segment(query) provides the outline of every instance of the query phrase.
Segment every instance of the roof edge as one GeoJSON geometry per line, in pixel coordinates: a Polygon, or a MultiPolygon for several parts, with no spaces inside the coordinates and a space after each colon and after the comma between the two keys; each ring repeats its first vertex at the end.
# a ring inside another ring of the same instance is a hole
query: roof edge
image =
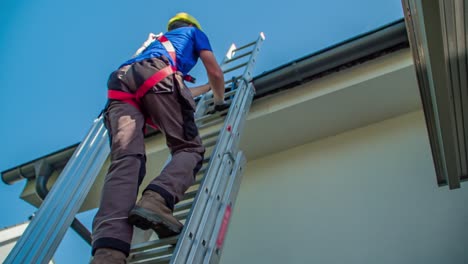
{"type": "Polygon", "coordinates": [[[18,181],[25,179],[34,178],[35,176],[35,169],[34,164],[42,160],[46,159],[51,161],[53,167],[60,167],[56,165],[64,162],[53,162],[58,161],[66,158],[66,159],[70,158],[74,151],[78,147],[79,143],[77,143],[72,145],[43,156],[33,160],[14,167],[1,172],[1,178],[4,183],[10,185],[18,181]]]}
{"type": "Polygon", "coordinates": [[[256,97],[260,97],[270,92],[309,80],[313,76],[329,71],[332,69],[345,65],[369,56],[397,46],[405,46],[409,45],[404,18],[402,18],[371,31],[361,34],[308,55],[278,67],[254,77],[253,82],[257,92],[256,97]]]}

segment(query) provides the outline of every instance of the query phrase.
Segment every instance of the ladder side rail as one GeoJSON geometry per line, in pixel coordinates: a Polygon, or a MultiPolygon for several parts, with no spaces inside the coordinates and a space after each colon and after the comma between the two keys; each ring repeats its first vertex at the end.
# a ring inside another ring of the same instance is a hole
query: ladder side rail
{"type": "MultiPolygon", "coordinates": [[[[242,115],[236,114],[237,119],[232,123],[234,128],[233,130],[232,136],[227,144],[226,149],[232,156],[236,155],[235,151],[237,151],[241,133],[245,124],[245,120],[253,98],[254,92],[253,85],[248,83],[252,80],[252,71],[256,62],[256,57],[265,38],[263,32],[262,32],[256,42],[245,46],[249,46],[255,44],[253,49],[251,52],[252,54],[246,66],[242,79],[244,81],[239,88],[238,94],[242,94],[242,100],[239,112],[242,112],[242,115]],[[245,91],[242,90],[243,87],[245,91]]],[[[206,242],[211,234],[210,230],[206,230],[205,225],[202,225],[194,236],[193,244],[191,249],[192,251],[189,256],[189,262],[198,261],[204,255],[206,247],[206,242]]],[[[204,219],[209,219],[212,211],[213,207],[209,207],[204,214],[204,219]]],[[[214,190],[214,191],[218,197],[221,190],[214,190]]],[[[210,198],[214,200],[214,197],[210,198]]],[[[237,107],[236,103],[235,107],[237,107]]],[[[226,124],[228,124],[226,120],[226,124]]]]}
{"type": "Polygon", "coordinates": [[[259,48],[264,39],[263,32],[257,40],[249,62],[244,73],[244,76],[238,91],[235,96],[222,130],[219,140],[215,149],[214,156],[210,162],[208,171],[203,182],[202,187],[195,198],[191,213],[188,217],[183,229],[181,237],[177,244],[174,257],[172,258],[171,263],[183,263],[187,257],[190,250],[190,247],[196,237],[195,237],[203,208],[205,208],[207,201],[213,190],[208,188],[213,185],[213,178],[215,178],[220,165],[220,155],[219,150],[226,150],[226,141],[231,136],[230,133],[226,133],[227,128],[237,116],[239,109],[239,103],[247,92],[246,86],[248,82],[252,67],[255,62],[255,56],[258,54],[259,48]],[[216,166],[216,168],[212,170],[212,166],[216,166]]]}
{"type": "Polygon", "coordinates": [[[194,200],[192,207],[192,212],[187,219],[175,251],[177,253],[172,260],[171,263],[184,263],[180,260],[187,258],[190,247],[196,233],[202,212],[206,205],[209,196],[212,191],[211,187],[213,184],[215,178],[220,167],[222,157],[225,152],[225,148],[228,140],[231,135],[228,131],[227,127],[233,122],[231,120],[235,119],[239,111],[239,107],[236,107],[241,101],[244,89],[241,89],[243,85],[239,89],[234,98],[233,103],[230,108],[216,145],[215,149],[213,153],[205,176],[199,191],[194,200]],[[204,191],[208,189],[208,192],[204,191]]]}
{"type": "Polygon", "coordinates": [[[208,233],[211,234],[210,230],[210,226],[215,220],[216,212],[219,208],[221,204],[220,203],[222,197],[222,193],[226,187],[228,180],[228,176],[231,174],[233,165],[233,160],[229,154],[225,153],[223,156],[223,160],[221,165],[221,169],[218,171],[213,188],[214,193],[208,197],[207,205],[205,206],[204,211],[202,215],[198,229],[187,260],[188,263],[198,263],[201,258],[205,248],[208,242],[204,235],[208,233]]]}
{"type": "MultiPolygon", "coordinates": [[[[44,242],[38,251],[40,252],[37,258],[44,261],[43,263],[48,263],[61,241],[71,223],[82,204],[98,173],[108,155],[107,131],[102,123],[98,133],[91,143],[93,147],[91,152],[86,153],[86,157],[81,167],[77,168],[75,173],[71,174],[63,175],[64,177],[71,178],[72,186],[66,191],[58,185],[57,192],[67,193],[60,199],[55,211],[49,217],[50,224],[52,228],[43,234],[44,242]],[[48,257],[49,259],[44,259],[48,257]]],[[[40,263],[38,261],[33,263],[40,263]]]]}
{"type": "MultiPolygon", "coordinates": [[[[41,219],[50,217],[48,208],[57,200],[56,196],[60,196],[61,193],[51,191],[43,202],[37,213],[10,253],[5,262],[8,263],[16,258],[19,258],[19,253],[24,257],[30,253],[31,248],[33,245],[29,241],[36,241],[38,236],[42,234],[48,222],[41,219]]],[[[87,146],[99,127],[98,122],[95,122],[82,142],[75,151],[67,164],[61,174],[68,174],[71,170],[72,167],[79,166],[83,159],[84,155],[80,155],[84,150],[85,146],[87,146]]],[[[59,177],[56,183],[52,188],[56,185],[67,187],[66,183],[68,183],[70,179],[66,179],[63,177],[59,177]]]]}
{"type": "MultiPolygon", "coordinates": [[[[23,234],[24,238],[25,236],[32,237],[24,242],[21,238],[17,243],[23,248],[23,254],[26,254],[25,250],[26,248],[23,242],[27,243],[31,238],[35,238],[43,234],[43,230],[47,228],[48,221],[40,221],[40,219],[51,217],[49,211],[45,209],[53,205],[54,202],[60,199],[63,193],[57,192],[49,192],[48,196],[46,196],[51,198],[44,200],[41,206],[31,222],[28,227],[23,234]]],[[[85,156],[84,152],[89,152],[91,148],[84,149],[85,145],[88,145],[90,140],[91,140],[97,132],[98,126],[97,124],[94,124],[82,144],[80,144],[73,154],[69,161],[63,170],[61,174],[66,174],[70,173],[72,167],[79,167],[83,161],[83,157],[85,156]]],[[[58,177],[57,181],[52,188],[53,189],[55,185],[59,185],[66,188],[71,185],[71,179],[66,179],[63,177],[58,177]]],[[[10,253],[11,256],[16,253],[14,248],[10,253]]]]}
{"type": "MultiPolygon", "coordinates": [[[[207,248],[207,241],[209,241],[212,233],[215,220],[214,218],[221,205],[221,199],[224,195],[226,188],[227,181],[226,177],[230,175],[231,171],[225,170],[218,174],[216,179],[220,181],[220,184],[213,186],[213,194],[208,199],[208,203],[202,215],[202,219],[199,225],[191,250],[188,261],[190,263],[199,263],[207,248]],[[226,181],[222,183],[221,179],[226,181]]],[[[243,96],[239,111],[232,125],[231,136],[226,144],[226,151],[224,155],[229,157],[229,162],[226,166],[227,161],[224,161],[223,165],[227,167],[232,168],[231,160],[233,163],[237,154],[239,141],[241,135],[245,124],[246,118],[252,102],[254,94],[254,90],[251,83],[247,88],[245,96],[243,96]]]]}
{"type": "Polygon", "coordinates": [[[194,237],[193,237],[198,227],[197,222],[198,224],[200,214],[196,212],[201,212],[205,208],[211,189],[213,175],[217,175],[216,174],[220,167],[220,155],[216,155],[218,151],[215,150],[215,152],[212,156],[208,170],[195,197],[192,205],[191,214],[188,216],[181,234],[178,241],[175,252],[179,252],[176,256],[177,260],[173,259],[172,263],[183,263],[178,260],[180,259],[184,259],[189,250],[194,237]]]}
{"type": "Polygon", "coordinates": [[[88,166],[86,171],[77,184],[81,187],[73,191],[71,195],[72,199],[66,202],[69,206],[65,206],[65,211],[60,215],[65,215],[68,217],[64,219],[59,217],[60,220],[56,227],[55,231],[52,235],[53,239],[48,240],[47,248],[50,248],[54,250],[43,250],[48,255],[44,255],[44,259],[48,262],[53,256],[55,251],[60,244],[68,228],[73,221],[76,215],[81,207],[97,177],[110,152],[110,147],[108,143],[107,131],[104,127],[104,132],[99,140],[95,143],[98,144],[96,153],[92,156],[92,161],[88,166]]]}
{"type": "Polygon", "coordinates": [[[105,157],[97,160],[103,163],[109,152],[102,143],[106,141],[107,137],[107,132],[103,125],[102,116],[94,121],[94,123],[85,138],[80,144],[63,170],[40,208],[23,235],[22,235],[5,261],[5,263],[46,263],[50,260],[43,259],[50,256],[50,259],[57,248],[51,247],[51,242],[58,245],[63,237],[55,231],[59,229],[64,231],[59,233],[65,233],[74,218],[74,216],[81,206],[82,202],[78,201],[78,204],[69,204],[72,197],[78,190],[74,192],[64,191],[70,189],[80,189],[79,192],[89,193],[90,185],[85,184],[86,180],[85,177],[74,177],[77,172],[83,170],[82,166],[88,166],[85,160],[90,154],[94,156],[98,154],[105,157]],[[76,211],[58,226],[57,221],[63,218],[63,213],[69,207],[76,211]],[[54,233],[59,236],[51,237],[50,235],[54,233]],[[42,251],[48,251],[47,255],[42,251]]]}
{"type": "Polygon", "coordinates": [[[244,168],[246,164],[246,159],[242,151],[239,151],[236,158],[232,173],[229,178],[229,182],[224,196],[221,202],[221,207],[218,213],[216,222],[214,225],[214,231],[212,234],[207,246],[208,249],[203,262],[204,264],[213,263],[219,263],[223,247],[226,234],[229,226],[231,214],[234,207],[242,179],[244,168]]]}
{"type": "MultiPolygon", "coordinates": [[[[228,125],[235,122],[230,120],[236,120],[239,113],[239,109],[238,104],[242,103],[242,92],[238,92],[235,96],[233,103],[230,108],[226,120],[225,118],[225,123],[222,129],[217,133],[219,133],[216,146],[209,160],[209,164],[207,166],[207,175],[211,167],[212,171],[215,168],[220,164],[213,164],[216,162],[215,157],[218,157],[218,162],[222,159],[222,154],[226,152],[225,147],[231,135],[228,130],[228,125]]],[[[241,86],[238,90],[243,91],[246,89],[243,89],[241,86]]],[[[207,178],[206,176],[203,178],[207,178]]]]}
{"type": "Polygon", "coordinates": [[[253,69],[256,63],[256,58],[265,39],[264,33],[262,32],[258,38],[256,43],[252,51],[252,54],[246,67],[245,73],[244,74],[242,78],[248,83],[252,80],[253,76],[253,69]]]}
{"type": "Polygon", "coordinates": [[[236,122],[233,124],[232,135],[228,144],[226,148],[230,150],[233,156],[237,155],[239,148],[240,138],[244,130],[247,119],[253,100],[255,93],[255,89],[252,82],[247,85],[246,94],[240,108],[236,122]]]}

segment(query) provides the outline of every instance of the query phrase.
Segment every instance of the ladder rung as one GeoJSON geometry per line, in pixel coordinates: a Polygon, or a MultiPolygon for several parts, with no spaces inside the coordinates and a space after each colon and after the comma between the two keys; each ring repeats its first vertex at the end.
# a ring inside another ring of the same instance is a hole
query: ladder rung
{"type": "Polygon", "coordinates": [[[193,199],[193,197],[184,196],[179,202],[178,204],[181,204],[193,199]]]}
{"type": "MultiPolygon", "coordinates": [[[[197,119],[196,120],[197,123],[202,122],[210,121],[216,119],[220,118],[222,115],[227,113],[229,109],[229,108],[225,110],[220,112],[217,112],[211,115],[205,115],[197,119]]],[[[207,126],[205,126],[201,127],[200,125],[199,128],[200,129],[207,126]]],[[[223,120],[222,118],[221,120],[223,120]]]]}
{"type": "Polygon", "coordinates": [[[244,63],[243,63],[236,66],[228,69],[222,72],[225,74],[240,68],[245,66],[248,65],[248,62],[244,63]]]}
{"type": "Polygon", "coordinates": [[[253,53],[254,52],[250,51],[248,52],[247,52],[243,54],[236,56],[235,56],[231,59],[228,60],[224,62],[226,64],[234,61],[249,55],[253,53]]]}
{"type": "Polygon", "coordinates": [[[189,210],[186,210],[185,212],[177,214],[174,215],[174,217],[180,221],[181,220],[185,219],[189,214],[189,210]]]}
{"type": "Polygon", "coordinates": [[[215,145],[217,141],[217,138],[212,139],[208,140],[202,144],[206,147],[204,148],[208,148],[211,147],[215,145]]]}
{"type": "Polygon", "coordinates": [[[153,248],[161,247],[163,246],[176,244],[179,237],[178,235],[172,237],[161,239],[155,240],[137,244],[133,246],[131,250],[132,254],[147,250],[153,248]]]}
{"type": "Polygon", "coordinates": [[[142,264],[149,263],[153,264],[160,263],[169,263],[172,257],[172,254],[168,254],[168,255],[161,256],[153,258],[141,260],[139,261],[131,262],[129,263],[136,264],[142,264]]]}
{"type": "MultiPolygon", "coordinates": [[[[204,157],[203,161],[203,165],[204,164],[208,163],[211,159],[211,154],[210,156],[204,157]]],[[[219,133],[219,131],[216,132],[219,133]]]]}
{"type": "Polygon", "coordinates": [[[196,179],[191,187],[198,185],[199,185],[204,177],[204,175],[197,177],[196,178],[196,179]]]}
{"type": "Polygon", "coordinates": [[[190,199],[195,197],[198,191],[198,189],[196,190],[185,193],[182,199],[183,200],[185,200],[190,199]]]}
{"type": "Polygon", "coordinates": [[[202,174],[204,174],[206,172],[207,168],[207,166],[203,167],[202,167],[197,174],[197,175],[202,174]]]}
{"type": "Polygon", "coordinates": [[[131,254],[129,259],[129,263],[142,263],[139,261],[145,260],[152,259],[156,257],[163,256],[174,253],[173,252],[175,247],[171,245],[167,245],[167,246],[151,249],[147,249],[149,250],[141,252],[135,254],[131,254]]]}
{"type": "Polygon", "coordinates": [[[185,207],[185,204],[188,203],[192,203],[192,201],[191,200],[197,195],[198,189],[194,190],[195,194],[190,193],[190,194],[191,195],[182,197],[182,201],[181,199],[174,207],[174,212],[177,211],[181,211],[182,209],[179,210],[178,208],[181,207],[185,207]]]}
{"type": "Polygon", "coordinates": [[[228,97],[233,95],[237,93],[238,90],[236,88],[235,90],[231,90],[231,91],[225,93],[225,97],[228,97]]]}
{"type": "MultiPolygon", "coordinates": [[[[236,89],[234,90],[230,90],[232,91],[227,92],[224,94],[224,98],[229,97],[235,94],[238,90],[236,89]]],[[[213,103],[214,99],[215,98],[211,98],[206,100],[205,101],[204,103],[206,104],[213,103]]]]}
{"type": "MultiPolygon", "coordinates": [[[[190,208],[193,201],[191,201],[183,203],[183,201],[185,201],[189,200],[193,198],[191,193],[191,195],[189,196],[187,196],[187,198],[184,196],[183,200],[176,204],[174,208],[174,212],[183,210],[188,209],[190,208]]],[[[194,186],[199,185],[202,181],[204,177],[198,177],[192,186],[194,186]]],[[[205,169],[206,171],[206,168],[205,169]]]]}
{"type": "MultiPolygon", "coordinates": [[[[203,129],[203,128],[211,126],[216,125],[223,122],[224,120],[224,118],[212,118],[213,120],[209,122],[203,124],[199,126],[199,129],[203,129]]],[[[220,112],[218,116],[215,117],[222,117],[220,116],[225,117],[221,115],[227,113],[227,111],[220,112]]]]}
{"type": "MultiPolygon", "coordinates": [[[[232,98],[225,98],[225,103],[229,105],[231,105],[232,101],[232,98]]],[[[212,104],[209,104],[208,109],[206,111],[208,112],[214,109],[214,103],[210,103],[212,104]]],[[[226,109],[227,110],[230,108],[226,109]]],[[[216,113],[218,113],[217,111],[216,113]]]]}
{"type": "MultiPolygon", "coordinates": [[[[205,140],[219,135],[220,131],[219,130],[215,130],[215,131],[202,135],[201,138],[203,140],[205,140]]],[[[205,158],[203,161],[205,162],[205,158]]]]}
{"type": "Polygon", "coordinates": [[[248,47],[255,45],[257,42],[258,41],[254,41],[250,43],[249,43],[238,48],[232,51],[234,52],[239,51],[248,47]]]}
{"type": "Polygon", "coordinates": [[[181,203],[177,204],[174,209],[174,212],[177,212],[185,210],[190,209],[193,203],[193,201],[188,201],[190,202],[181,203]]]}
{"type": "MultiPolygon", "coordinates": [[[[214,108],[214,104],[212,104],[214,103],[210,104],[207,110],[207,112],[212,111],[214,108]]],[[[224,98],[226,99],[225,102],[226,104],[231,105],[232,101],[231,97],[230,99],[228,99],[224,98]]],[[[220,113],[219,112],[215,112],[215,113],[211,115],[215,115],[216,113],[220,113]]],[[[229,110],[229,109],[230,108],[226,109],[223,111],[229,110]]]]}
{"type": "Polygon", "coordinates": [[[240,80],[238,79],[242,78],[242,76],[237,76],[233,78],[231,78],[229,79],[224,82],[226,84],[230,83],[234,80],[235,81],[240,80]]]}
{"type": "Polygon", "coordinates": [[[199,185],[201,182],[203,178],[204,177],[201,177],[197,179],[194,183],[194,185],[199,185]]]}

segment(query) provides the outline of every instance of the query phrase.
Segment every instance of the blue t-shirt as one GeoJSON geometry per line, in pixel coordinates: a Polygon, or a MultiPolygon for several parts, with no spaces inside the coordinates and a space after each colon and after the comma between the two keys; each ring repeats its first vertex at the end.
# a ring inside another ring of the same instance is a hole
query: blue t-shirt
{"type": "MultiPolygon", "coordinates": [[[[169,31],[163,35],[172,43],[176,52],[177,69],[185,75],[194,67],[198,60],[201,50],[206,50],[213,51],[207,37],[204,33],[195,27],[182,27],[169,31]]],[[[155,40],[152,44],[147,47],[141,54],[127,61],[123,64],[121,66],[127,65],[150,58],[159,57],[163,55],[169,59],[172,65],[175,65],[164,47],[159,41],[155,40]]]]}

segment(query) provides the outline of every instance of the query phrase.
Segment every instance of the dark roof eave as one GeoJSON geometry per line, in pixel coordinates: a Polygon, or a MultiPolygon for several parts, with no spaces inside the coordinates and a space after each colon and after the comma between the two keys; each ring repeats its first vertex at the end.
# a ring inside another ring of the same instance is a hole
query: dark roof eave
{"type": "MultiPolygon", "coordinates": [[[[256,91],[256,98],[264,96],[272,92],[288,87],[293,87],[316,76],[347,64],[361,60],[369,56],[400,45],[408,45],[406,30],[404,19],[400,19],[377,29],[357,36],[350,39],[298,59],[256,76],[253,80],[256,91]]],[[[15,167],[4,171],[1,174],[2,181],[8,184],[12,184],[23,179],[35,177],[35,171],[34,164],[39,161],[45,159],[54,167],[63,167],[78,145],[78,143],[61,150],[15,167]]]]}
{"type": "Polygon", "coordinates": [[[253,81],[256,91],[256,97],[260,97],[273,91],[281,89],[285,87],[295,86],[298,84],[311,79],[314,75],[318,75],[370,56],[377,53],[399,46],[408,46],[408,41],[404,19],[403,18],[371,31],[357,36],[298,59],[256,76],[253,81]]]}
{"type": "Polygon", "coordinates": [[[25,163],[14,167],[5,171],[1,172],[1,178],[4,183],[8,184],[12,184],[23,179],[34,178],[36,173],[35,172],[35,164],[42,160],[46,160],[52,167],[57,168],[63,168],[68,160],[72,155],[79,143],[76,144],[69,146],[49,154],[25,163]]]}

